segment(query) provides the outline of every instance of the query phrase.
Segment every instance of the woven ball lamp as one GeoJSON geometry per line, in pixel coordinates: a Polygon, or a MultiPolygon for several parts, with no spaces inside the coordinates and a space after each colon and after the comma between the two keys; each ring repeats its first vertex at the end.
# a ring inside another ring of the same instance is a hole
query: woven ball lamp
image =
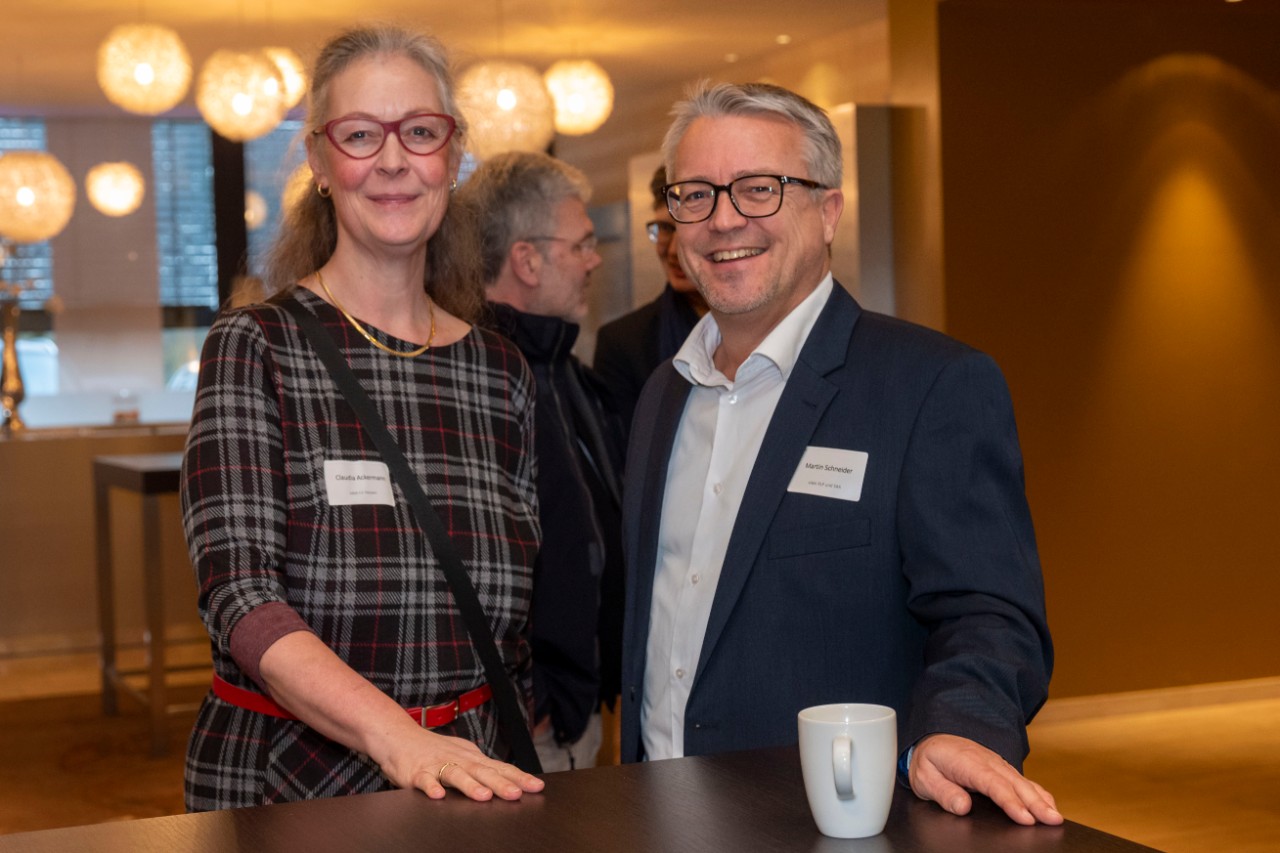
{"type": "Polygon", "coordinates": [[[47,152],[35,151],[13,151],[0,156],[0,235],[18,243],[32,243],[49,239],[61,232],[70,219],[74,209],[76,189],[73,179],[61,162],[47,152]]]}
{"type": "Polygon", "coordinates": [[[114,27],[99,47],[97,72],[98,82],[109,101],[130,112],[146,115],[155,115],[170,109],[181,101],[188,91],[192,74],[191,58],[177,33],[167,27],[151,24],[135,24],[114,27]]]}
{"type": "Polygon", "coordinates": [[[553,105],[540,73],[525,64],[506,61],[487,61],[472,65],[459,78],[459,104],[469,123],[468,136],[472,152],[481,160],[506,151],[544,151],[554,136],[553,105]]]}
{"type": "Polygon", "coordinates": [[[245,194],[245,205],[244,216],[246,228],[251,231],[255,231],[264,225],[269,215],[268,205],[264,197],[258,192],[254,190],[248,190],[245,194]]]}
{"type": "Polygon", "coordinates": [[[276,66],[284,85],[284,104],[286,111],[297,105],[305,94],[307,87],[307,77],[305,68],[301,60],[293,50],[283,47],[267,47],[262,50],[276,66]]]}
{"type": "Polygon", "coordinates": [[[544,79],[555,105],[555,128],[560,133],[568,135],[583,135],[593,132],[603,124],[610,114],[613,106],[614,90],[607,73],[596,63],[590,60],[563,60],[555,63],[545,72],[544,79]]]}
{"type": "Polygon", "coordinates": [[[196,87],[196,104],[204,120],[224,138],[235,141],[246,141],[257,138],[273,130],[283,118],[286,110],[284,97],[285,87],[277,66],[261,51],[235,51],[222,49],[214,52],[201,68],[196,87]]]}
{"type": "Polygon", "coordinates": [[[123,217],[137,210],[145,196],[145,181],[140,171],[129,162],[104,162],[90,169],[85,180],[86,193],[92,206],[105,215],[113,217],[123,217]]]}

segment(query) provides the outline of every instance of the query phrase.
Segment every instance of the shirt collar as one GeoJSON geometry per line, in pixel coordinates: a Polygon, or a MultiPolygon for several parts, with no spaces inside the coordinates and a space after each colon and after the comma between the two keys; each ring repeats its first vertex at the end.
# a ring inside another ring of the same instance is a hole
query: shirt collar
{"type": "MultiPolygon", "coordinates": [[[[737,373],[741,378],[745,368],[749,376],[765,362],[775,365],[784,381],[788,378],[813,327],[826,304],[834,286],[832,274],[828,272],[813,291],[786,316],[749,355],[737,373]]],[[[721,341],[721,334],[712,313],[708,312],[696,325],[673,359],[674,366],[686,380],[695,385],[717,386],[733,384],[714,365],[713,355],[721,341]]]]}

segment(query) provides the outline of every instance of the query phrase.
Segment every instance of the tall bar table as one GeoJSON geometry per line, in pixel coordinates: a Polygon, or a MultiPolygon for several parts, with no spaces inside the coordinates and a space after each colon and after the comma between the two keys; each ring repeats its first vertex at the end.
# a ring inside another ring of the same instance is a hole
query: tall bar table
{"type": "Polygon", "coordinates": [[[97,556],[97,581],[101,652],[102,703],[105,715],[118,713],[117,688],[124,689],[137,697],[148,707],[152,755],[161,755],[167,750],[166,718],[172,709],[168,703],[165,680],[167,671],[160,522],[158,505],[160,496],[178,492],[182,454],[176,453],[98,456],[93,459],[97,556]],[[122,670],[118,667],[115,604],[115,574],[111,518],[111,489],[119,489],[139,494],[142,499],[143,590],[146,628],[143,641],[147,665],[142,670],[122,670]],[[137,691],[124,677],[143,673],[147,674],[147,688],[137,691]]]}

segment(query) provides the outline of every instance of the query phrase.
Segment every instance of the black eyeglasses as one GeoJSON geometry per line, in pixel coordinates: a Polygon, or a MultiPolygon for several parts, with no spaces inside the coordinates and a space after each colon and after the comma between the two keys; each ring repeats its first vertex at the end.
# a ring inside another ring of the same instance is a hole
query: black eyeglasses
{"type": "Polygon", "coordinates": [[[647,223],[645,227],[648,238],[651,243],[658,244],[668,243],[671,239],[675,232],[675,226],[668,222],[655,220],[647,223]]]}
{"type": "Polygon", "coordinates": [[[313,135],[324,134],[341,153],[353,159],[367,159],[377,155],[382,149],[387,138],[392,135],[398,136],[405,150],[412,154],[423,156],[435,153],[447,144],[456,129],[456,120],[450,115],[425,113],[408,116],[396,121],[383,122],[368,117],[348,116],[335,119],[312,131],[313,135]]]}
{"type": "Polygon", "coordinates": [[[738,213],[747,218],[764,218],[776,214],[781,206],[784,187],[790,183],[813,189],[829,189],[823,185],[807,179],[774,175],[748,175],[738,178],[726,185],[718,185],[704,181],[683,181],[665,185],[663,190],[671,216],[679,223],[686,224],[701,222],[712,216],[721,194],[726,192],[738,213]]]}

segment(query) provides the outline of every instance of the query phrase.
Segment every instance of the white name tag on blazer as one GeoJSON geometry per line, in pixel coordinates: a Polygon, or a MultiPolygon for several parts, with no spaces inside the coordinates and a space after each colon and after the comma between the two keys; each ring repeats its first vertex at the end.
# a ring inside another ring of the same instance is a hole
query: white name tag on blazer
{"type": "Polygon", "coordinates": [[[395,505],[389,469],[385,463],[380,461],[344,461],[326,460],[323,465],[327,494],[330,506],[379,504],[391,506],[395,505]]]}
{"type": "Polygon", "coordinates": [[[860,451],[810,446],[806,450],[798,467],[788,487],[788,491],[850,501],[860,501],[868,458],[868,453],[860,451]]]}

